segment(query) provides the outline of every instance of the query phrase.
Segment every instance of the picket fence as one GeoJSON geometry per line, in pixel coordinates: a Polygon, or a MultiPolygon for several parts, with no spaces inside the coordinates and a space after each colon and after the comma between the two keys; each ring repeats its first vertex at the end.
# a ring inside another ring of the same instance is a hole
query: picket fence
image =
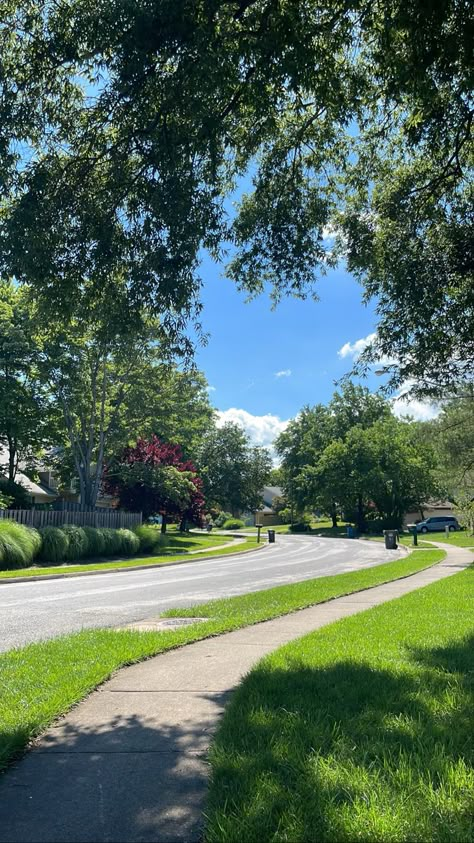
{"type": "Polygon", "coordinates": [[[142,513],[136,513],[104,509],[100,511],[69,511],[37,510],[33,509],[29,510],[0,510],[0,518],[14,520],[27,526],[38,528],[49,526],[59,527],[65,524],[74,524],[78,526],[87,526],[107,528],[127,528],[131,529],[142,523],[142,513]]]}

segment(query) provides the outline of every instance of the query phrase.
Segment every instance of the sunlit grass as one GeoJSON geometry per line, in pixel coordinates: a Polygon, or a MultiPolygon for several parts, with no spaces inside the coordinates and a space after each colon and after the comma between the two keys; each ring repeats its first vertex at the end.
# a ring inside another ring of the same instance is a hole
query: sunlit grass
{"type": "Polygon", "coordinates": [[[474,654],[474,567],[466,571],[391,602],[333,624],[280,649],[257,664],[233,697],[211,751],[212,781],[208,811],[206,843],[286,842],[341,841],[472,841],[474,833],[474,744],[473,740],[474,654]]]}
{"type": "Polygon", "coordinates": [[[440,560],[443,556],[442,550],[417,551],[407,558],[357,572],[316,579],[195,606],[190,610],[182,609],[165,613],[209,618],[209,620],[172,631],[148,632],[101,630],[88,630],[20,648],[0,655],[0,767],[4,765],[34,737],[47,727],[50,723],[112,674],[117,668],[173,648],[214,635],[220,634],[321,602],[333,597],[408,575],[440,560]]]}

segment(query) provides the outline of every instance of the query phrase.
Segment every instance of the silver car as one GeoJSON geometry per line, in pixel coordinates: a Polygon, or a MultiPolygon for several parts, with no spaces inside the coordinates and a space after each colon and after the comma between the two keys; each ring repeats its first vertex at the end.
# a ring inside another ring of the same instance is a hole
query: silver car
{"type": "Polygon", "coordinates": [[[444,531],[447,526],[450,532],[453,531],[460,530],[461,528],[456,518],[449,516],[439,516],[435,517],[430,517],[416,524],[417,532],[425,533],[432,532],[440,532],[444,531]]]}

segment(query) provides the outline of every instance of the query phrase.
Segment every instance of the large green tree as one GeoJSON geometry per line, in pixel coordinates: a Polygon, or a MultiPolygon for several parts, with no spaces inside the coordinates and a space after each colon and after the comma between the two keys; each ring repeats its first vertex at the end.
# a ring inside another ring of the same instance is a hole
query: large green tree
{"type": "Polygon", "coordinates": [[[55,453],[53,460],[63,479],[78,478],[80,499],[85,506],[94,506],[100,489],[104,466],[107,460],[140,437],[161,435],[182,446],[187,456],[198,445],[212,418],[204,377],[198,372],[183,370],[170,357],[171,352],[158,321],[147,316],[135,322],[133,330],[127,330],[101,313],[82,314],[62,322],[55,320],[43,331],[38,366],[42,380],[47,386],[50,406],[58,406],[61,414],[62,446],[55,453]]]}
{"type": "Polygon", "coordinates": [[[304,470],[308,467],[314,467],[327,447],[336,441],[343,441],[351,429],[356,427],[363,429],[370,427],[380,419],[389,417],[390,410],[386,400],[379,396],[371,394],[366,388],[348,382],[343,385],[340,392],[336,392],[328,405],[319,404],[312,407],[305,407],[279,436],[276,442],[276,449],[282,459],[281,467],[284,475],[284,485],[287,497],[299,512],[308,507],[320,509],[331,515],[333,526],[337,526],[338,505],[341,501],[341,495],[337,493],[338,484],[328,482],[318,484],[317,490],[304,470]]]}
{"type": "Polygon", "coordinates": [[[24,464],[32,461],[35,456],[51,439],[53,432],[47,418],[47,405],[44,389],[37,375],[38,347],[32,329],[32,309],[23,291],[11,283],[3,282],[0,286],[0,444],[2,448],[1,467],[9,482],[15,481],[20,461],[24,464]]]}
{"type": "Polygon", "coordinates": [[[342,392],[336,394],[327,406],[319,405],[304,410],[278,439],[277,448],[283,459],[282,464],[287,476],[286,485],[288,496],[298,509],[322,509],[330,514],[336,527],[338,510],[355,521],[361,532],[367,530],[367,516],[376,515],[394,526],[401,525],[404,513],[412,509],[417,509],[439,489],[435,477],[436,458],[433,447],[426,441],[421,448],[418,426],[412,422],[399,420],[392,415],[389,404],[378,396],[372,395],[364,388],[347,383],[342,392]]]}
{"type": "Polygon", "coordinates": [[[227,423],[222,426],[210,429],[198,454],[196,461],[203,484],[203,489],[208,508],[215,506],[228,510],[237,515],[246,510],[253,512],[263,503],[262,492],[268,478],[273,464],[268,449],[252,446],[246,434],[238,424],[227,423]]]}
{"type": "Polygon", "coordinates": [[[474,390],[465,390],[463,394],[454,399],[445,402],[437,419],[424,425],[425,439],[428,435],[433,442],[437,452],[440,469],[440,482],[452,500],[474,499],[474,390]]]}
{"type": "Polygon", "coordinates": [[[416,377],[421,391],[435,390],[473,375],[472,314],[472,144],[472,16],[468,0],[425,3],[420,0],[332,0],[323,4],[308,0],[147,0],[94,3],[89,0],[3,0],[0,33],[0,151],[2,204],[0,264],[21,281],[31,282],[58,312],[72,305],[76,289],[85,287],[93,298],[107,289],[112,300],[118,279],[126,279],[128,298],[164,313],[170,329],[181,331],[199,296],[198,260],[203,246],[219,257],[223,241],[236,247],[228,272],[243,289],[255,294],[271,284],[274,297],[313,293],[315,278],[337,259],[337,251],[327,235],[329,225],[339,232],[340,250],[364,283],[367,296],[378,296],[379,342],[372,355],[395,359],[393,382],[416,377]],[[235,219],[228,219],[225,199],[243,173],[252,173],[253,189],[242,198],[235,219]]]}

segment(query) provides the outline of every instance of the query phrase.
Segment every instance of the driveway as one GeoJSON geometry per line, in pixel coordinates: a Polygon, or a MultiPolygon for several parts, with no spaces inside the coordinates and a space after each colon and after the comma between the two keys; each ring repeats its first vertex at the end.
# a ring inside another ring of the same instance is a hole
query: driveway
{"type": "Polygon", "coordinates": [[[0,650],[6,650],[32,642],[91,627],[117,626],[143,619],[172,607],[186,606],[220,597],[228,597],[312,578],[338,574],[382,564],[399,556],[401,551],[387,551],[380,542],[277,535],[275,544],[235,557],[230,556],[153,569],[44,581],[0,584],[0,650]]]}

